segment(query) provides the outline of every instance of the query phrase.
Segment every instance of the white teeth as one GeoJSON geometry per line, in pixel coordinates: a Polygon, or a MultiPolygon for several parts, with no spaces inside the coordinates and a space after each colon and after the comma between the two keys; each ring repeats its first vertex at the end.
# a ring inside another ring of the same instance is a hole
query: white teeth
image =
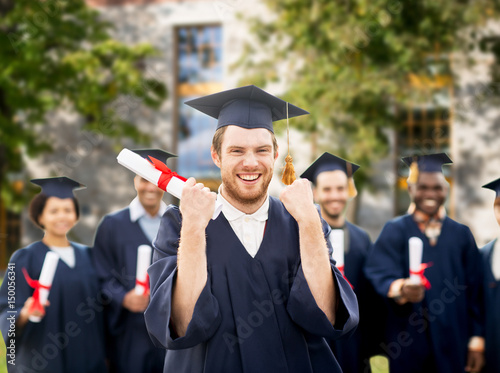
{"type": "Polygon", "coordinates": [[[430,206],[434,207],[436,205],[436,201],[432,200],[425,200],[423,203],[425,204],[423,205],[430,206]]]}
{"type": "Polygon", "coordinates": [[[246,181],[251,181],[255,180],[260,176],[258,175],[239,175],[241,179],[242,179],[246,181]]]}

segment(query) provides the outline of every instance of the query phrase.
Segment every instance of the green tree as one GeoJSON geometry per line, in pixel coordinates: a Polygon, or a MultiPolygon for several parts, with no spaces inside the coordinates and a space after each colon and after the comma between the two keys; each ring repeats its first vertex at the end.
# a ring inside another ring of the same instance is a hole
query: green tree
{"type": "Polygon", "coordinates": [[[3,199],[9,207],[14,207],[19,196],[6,181],[6,171],[15,172],[23,169],[21,151],[32,157],[51,150],[51,144],[46,141],[47,115],[61,108],[79,113],[85,120],[84,129],[112,138],[130,137],[140,142],[148,138],[115,109],[117,100],[121,99],[134,105],[143,104],[154,108],[159,106],[167,94],[165,86],[145,71],[145,58],[156,56],[157,52],[151,45],[126,46],[110,37],[111,25],[100,17],[98,12],[88,7],[83,0],[0,0],[0,185],[3,199]]]}
{"type": "Polygon", "coordinates": [[[328,149],[366,166],[388,153],[387,139],[384,128],[397,126],[399,114],[408,101],[428,100],[434,83],[451,73],[448,64],[449,53],[460,50],[466,52],[480,41],[475,32],[488,20],[498,15],[496,1],[370,0],[263,0],[272,14],[269,21],[258,18],[247,19],[255,39],[246,45],[245,53],[235,66],[245,72],[244,83],[252,82],[263,85],[268,82],[282,80],[287,83],[287,97],[292,102],[307,109],[312,115],[292,122],[309,133],[330,133],[328,149]],[[420,90],[411,85],[412,78],[422,84],[428,88],[420,90]]]}

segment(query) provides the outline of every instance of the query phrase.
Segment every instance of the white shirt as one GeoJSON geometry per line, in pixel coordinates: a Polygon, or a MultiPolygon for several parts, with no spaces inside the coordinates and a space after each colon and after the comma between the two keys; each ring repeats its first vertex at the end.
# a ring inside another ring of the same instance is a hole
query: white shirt
{"type": "Polygon", "coordinates": [[[268,219],[269,201],[269,195],[266,199],[262,206],[253,214],[246,214],[237,209],[221,196],[221,188],[219,188],[219,192],[217,198],[222,204],[222,212],[228,221],[236,235],[239,239],[249,254],[253,257],[256,255],[262,242],[267,219],[268,219]]]}
{"type": "Polygon", "coordinates": [[[493,249],[491,260],[492,271],[494,276],[497,281],[500,280],[500,238],[498,238],[495,243],[493,249]]]}
{"type": "Polygon", "coordinates": [[[152,243],[155,238],[158,231],[162,216],[167,209],[167,205],[162,201],[161,201],[159,209],[156,215],[154,216],[149,215],[142,205],[137,197],[129,204],[130,218],[132,222],[138,221],[139,225],[146,236],[152,243]]]}
{"type": "Polygon", "coordinates": [[[59,255],[60,259],[66,263],[70,268],[74,268],[75,264],[75,255],[74,250],[72,246],[64,247],[58,247],[50,246],[50,249],[59,255]]]}

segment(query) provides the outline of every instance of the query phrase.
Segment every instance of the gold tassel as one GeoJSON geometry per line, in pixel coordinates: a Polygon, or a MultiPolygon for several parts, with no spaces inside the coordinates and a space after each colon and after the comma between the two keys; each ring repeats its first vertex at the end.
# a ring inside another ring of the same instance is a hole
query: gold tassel
{"type": "Polygon", "coordinates": [[[347,169],[348,183],[348,196],[349,198],[353,198],[357,196],[357,190],[354,183],[352,172],[352,164],[348,162],[346,162],[347,169]]]}
{"type": "Polygon", "coordinates": [[[407,180],[407,183],[410,184],[416,184],[418,180],[419,172],[418,165],[417,161],[414,160],[410,165],[409,176],[407,180]]]}
{"type": "Polygon", "coordinates": [[[288,153],[285,159],[286,164],[285,165],[282,177],[282,182],[286,185],[291,185],[296,179],[296,177],[294,167],[292,162],[293,160],[290,154],[289,149],[290,151],[289,142],[289,133],[288,112],[288,102],[286,103],[287,119],[287,139],[288,153]]]}

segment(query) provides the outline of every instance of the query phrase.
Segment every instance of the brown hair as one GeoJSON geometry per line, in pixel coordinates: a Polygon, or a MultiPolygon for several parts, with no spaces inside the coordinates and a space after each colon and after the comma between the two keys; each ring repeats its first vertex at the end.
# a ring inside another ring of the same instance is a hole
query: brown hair
{"type": "MultiPolygon", "coordinates": [[[[219,158],[221,157],[221,149],[223,138],[225,131],[227,128],[227,126],[224,126],[218,129],[217,129],[213,137],[212,144],[213,147],[219,158]]],[[[273,151],[274,157],[276,156],[278,148],[278,144],[274,133],[273,132],[268,130],[271,135],[272,135],[273,151]]]]}
{"type": "MultiPolygon", "coordinates": [[[[36,226],[44,230],[44,226],[39,223],[39,218],[41,214],[42,214],[49,196],[41,193],[36,195],[30,203],[29,208],[29,217],[36,226]]],[[[72,197],[75,209],[76,217],[78,220],[79,216],[79,204],[76,198],[72,197]]]]}

